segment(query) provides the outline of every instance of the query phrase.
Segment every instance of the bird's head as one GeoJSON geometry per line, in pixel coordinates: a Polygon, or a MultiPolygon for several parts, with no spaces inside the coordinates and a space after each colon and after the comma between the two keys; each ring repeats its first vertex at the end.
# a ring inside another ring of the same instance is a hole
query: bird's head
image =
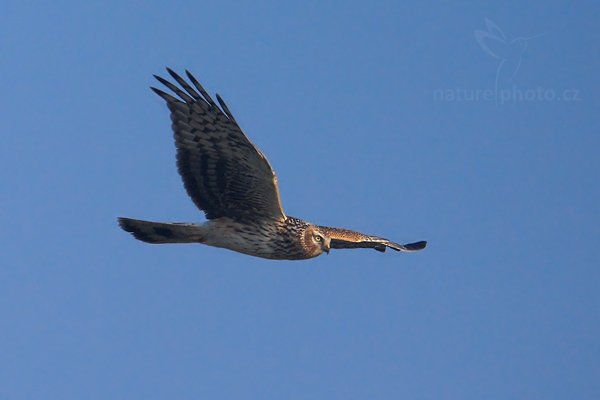
{"type": "Polygon", "coordinates": [[[303,244],[311,256],[311,257],[315,257],[322,254],[324,252],[329,253],[330,247],[331,239],[314,226],[310,226],[304,231],[303,240],[303,244]]]}

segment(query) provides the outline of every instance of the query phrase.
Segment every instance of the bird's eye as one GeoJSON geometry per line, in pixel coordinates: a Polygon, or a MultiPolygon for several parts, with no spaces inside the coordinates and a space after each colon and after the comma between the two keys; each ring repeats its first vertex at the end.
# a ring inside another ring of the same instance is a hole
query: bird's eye
{"type": "Polygon", "coordinates": [[[320,242],[322,239],[322,237],[318,235],[315,235],[315,241],[320,242]]]}

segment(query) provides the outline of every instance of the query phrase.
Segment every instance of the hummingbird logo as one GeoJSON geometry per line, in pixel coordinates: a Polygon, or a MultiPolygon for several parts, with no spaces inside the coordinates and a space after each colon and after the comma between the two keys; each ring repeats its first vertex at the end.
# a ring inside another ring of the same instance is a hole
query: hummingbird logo
{"type": "Polygon", "coordinates": [[[527,37],[517,37],[510,41],[499,26],[487,18],[484,19],[487,31],[479,30],[473,31],[477,42],[483,50],[487,54],[498,60],[498,64],[495,83],[495,89],[497,94],[499,84],[504,84],[512,82],[519,70],[522,62],[522,57],[526,50],[530,40],[545,35],[541,34],[527,37]]]}

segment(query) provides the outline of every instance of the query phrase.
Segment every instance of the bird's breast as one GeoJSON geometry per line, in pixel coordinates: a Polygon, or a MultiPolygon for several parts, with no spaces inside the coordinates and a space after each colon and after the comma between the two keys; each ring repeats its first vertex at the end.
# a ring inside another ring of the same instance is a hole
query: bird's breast
{"type": "Polygon", "coordinates": [[[245,254],[270,259],[304,259],[309,257],[304,253],[299,239],[276,223],[267,221],[263,222],[243,223],[227,218],[220,218],[207,222],[207,232],[205,244],[216,247],[224,248],[245,254]]]}

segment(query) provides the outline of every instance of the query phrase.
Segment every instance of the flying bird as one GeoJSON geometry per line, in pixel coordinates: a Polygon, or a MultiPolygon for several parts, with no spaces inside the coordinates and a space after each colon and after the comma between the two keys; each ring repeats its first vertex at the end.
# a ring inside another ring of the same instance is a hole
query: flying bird
{"type": "Polygon", "coordinates": [[[201,243],[267,259],[298,260],[316,257],[333,249],[370,248],[383,252],[388,248],[406,252],[421,250],[427,245],[425,241],[407,244],[398,244],[381,237],[364,234],[350,230],[316,225],[285,214],[282,208],[275,174],[267,159],[249,139],[242,130],[222,98],[217,94],[218,106],[191,73],[185,70],[189,82],[167,67],[168,72],[179,86],[155,75],[156,79],[176,96],[154,87],[150,88],[165,100],[170,111],[176,148],[177,167],[187,192],[197,207],[205,213],[207,222],[201,224],[152,222],[122,217],[118,219],[121,228],[130,233],[137,239],[152,244],[173,243],[201,243]]]}

